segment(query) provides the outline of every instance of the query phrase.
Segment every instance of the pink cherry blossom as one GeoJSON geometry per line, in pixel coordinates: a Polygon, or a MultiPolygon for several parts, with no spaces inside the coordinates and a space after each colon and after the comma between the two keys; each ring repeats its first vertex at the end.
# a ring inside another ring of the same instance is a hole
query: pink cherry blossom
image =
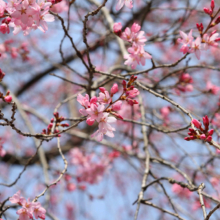
{"type": "Polygon", "coordinates": [[[139,95],[140,92],[139,91],[137,88],[133,88],[132,90],[126,92],[127,97],[131,98],[135,98],[138,94],[139,95]]]}
{"type": "Polygon", "coordinates": [[[113,111],[117,111],[121,110],[122,102],[123,101],[118,101],[112,105],[112,109],[113,111]]]}
{"type": "Polygon", "coordinates": [[[33,209],[33,214],[36,219],[41,218],[41,219],[45,219],[45,215],[46,211],[41,205],[40,202],[34,202],[36,203],[32,203],[33,209]]]}
{"type": "Polygon", "coordinates": [[[105,108],[106,107],[102,104],[94,105],[96,104],[91,104],[90,108],[89,108],[86,110],[89,115],[90,115],[91,119],[99,121],[103,116],[103,112],[105,108]]]}
{"type": "Polygon", "coordinates": [[[213,84],[209,81],[208,81],[206,85],[206,89],[212,93],[212,94],[216,95],[220,89],[220,87],[217,86],[213,84]]]}
{"type": "Polygon", "coordinates": [[[102,93],[99,93],[99,97],[97,99],[100,103],[105,104],[109,104],[110,103],[112,99],[111,100],[111,96],[110,96],[108,91],[103,92],[105,93],[100,92],[102,93]]]}
{"type": "Polygon", "coordinates": [[[191,52],[194,53],[195,53],[195,54],[198,60],[199,58],[200,60],[201,50],[201,37],[197,37],[195,41],[192,42],[192,47],[191,52]]]}
{"type": "Polygon", "coordinates": [[[120,10],[124,5],[129,8],[131,9],[133,7],[133,3],[132,0],[118,0],[118,2],[116,6],[116,10],[120,10]]]}
{"type": "Polygon", "coordinates": [[[118,85],[115,83],[114,83],[110,91],[111,92],[111,96],[112,95],[118,92],[118,85]]]}
{"type": "Polygon", "coordinates": [[[33,218],[32,214],[25,208],[22,208],[20,209],[16,212],[19,216],[19,220],[28,220],[33,218]]]}
{"type": "Polygon", "coordinates": [[[14,204],[16,204],[16,203],[20,205],[23,205],[25,201],[25,198],[20,196],[21,192],[19,191],[16,193],[11,197],[10,197],[9,201],[14,204]]]}

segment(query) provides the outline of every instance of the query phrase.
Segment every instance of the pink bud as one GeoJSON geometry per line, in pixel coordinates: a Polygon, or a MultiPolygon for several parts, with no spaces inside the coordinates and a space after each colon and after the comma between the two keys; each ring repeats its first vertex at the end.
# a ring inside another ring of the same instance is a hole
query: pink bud
{"type": "Polygon", "coordinates": [[[107,90],[103,87],[99,87],[99,90],[103,93],[107,90]]]}
{"type": "Polygon", "coordinates": [[[211,3],[210,8],[211,6],[212,12],[214,10],[215,4],[214,0],[212,0],[211,3]]]}
{"type": "MultiPolygon", "coordinates": [[[[91,98],[90,103],[90,104],[94,103],[94,105],[97,101],[97,97],[95,96],[91,98]]],[[[101,86],[100,88],[102,88],[101,86]]]]}
{"type": "Polygon", "coordinates": [[[208,134],[211,136],[213,135],[214,131],[214,129],[210,129],[212,130],[209,130],[208,134]]]}
{"type": "Polygon", "coordinates": [[[57,119],[59,117],[59,113],[57,112],[53,113],[53,114],[57,119]]]}
{"type": "Polygon", "coordinates": [[[47,128],[50,129],[53,127],[53,123],[50,123],[47,128]]]}
{"type": "Polygon", "coordinates": [[[205,13],[211,15],[212,13],[212,11],[207,8],[203,7],[205,8],[203,9],[205,13]]]}
{"type": "Polygon", "coordinates": [[[184,140],[189,141],[191,140],[190,137],[185,137],[184,140]]]}
{"type": "Polygon", "coordinates": [[[114,23],[113,27],[113,31],[116,33],[120,31],[121,31],[122,27],[121,22],[117,22],[119,23],[114,23]]]}
{"type": "Polygon", "coordinates": [[[212,141],[212,137],[210,136],[208,136],[207,139],[208,142],[212,141]]]}
{"type": "Polygon", "coordinates": [[[204,118],[203,116],[203,123],[205,127],[206,131],[208,129],[209,125],[209,120],[207,116],[207,114],[204,118]]]}
{"type": "Polygon", "coordinates": [[[200,135],[200,139],[205,140],[206,139],[206,135],[205,134],[201,134],[203,135],[200,135]]]}
{"type": "Polygon", "coordinates": [[[131,28],[131,31],[137,33],[139,30],[140,32],[141,26],[139,24],[135,23],[134,23],[131,28]]]}
{"type": "Polygon", "coordinates": [[[112,105],[112,109],[113,111],[117,111],[121,110],[121,108],[122,102],[120,101],[118,101],[112,105]]]}
{"type": "Polygon", "coordinates": [[[115,83],[114,83],[110,91],[112,95],[118,92],[118,85],[115,83]]]}
{"type": "Polygon", "coordinates": [[[4,98],[5,102],[10,103],[12,101],[12,97],[13,96],[9,95],[4,98]]]}
{"type": "Polygon", "coordinates": [[[86,123],[90,126],[92,126],[94,124],[95,120],[90,118],[87,118],[86,123]]]}
{"type": "Polygon", "coordinates": [[[70,175],[66,174],[64,178],[66,180],[64,181],[69,181],[72,177],[70,175]]]}
{"type": "Polygon", "coordinates": [[[196,128],[201,129],[201,124],[198,120],[194,119],[193,118],[192,122],[195,126],[196,128]]]}
{"type": "Polygon", "coordinates": [[[126,81],[124,79],[122,82],[123,88],[126,88],[126,81]]]}
{"type": "Polygon", "coordinates": [[[53,123],[54,122],[54,118],[51,118],[50,122],[53,123]]]}
{"type": "Polygon", "coordinates": [[[69,127],[69,124],[67,123],[65,123],[60,125],[63,127],[69,127]]]}
{"type": "Polygon", "coordinates": [[[75,190],[76,188],[75,184],[71,183],[68,183],[67,186],[67,190],[70,191],[70,192],[75,190]]]}

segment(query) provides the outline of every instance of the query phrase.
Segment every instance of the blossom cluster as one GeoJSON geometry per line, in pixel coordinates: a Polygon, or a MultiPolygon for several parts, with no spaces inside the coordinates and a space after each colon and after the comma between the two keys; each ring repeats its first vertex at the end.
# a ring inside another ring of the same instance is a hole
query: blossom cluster
{"type": "Polygon", "coordinates": [[[175,91],[179,96],[180,92],[189,92],[193,91],[193,84],[192,86],[193,81],[192,77],[187,73],[184,73],[180,75],[179,80],[177,83],[177,88],[176,86],[175,91]]]}
{"type": "Polygon", "coordinates": [[[126,54],[124,57],[126,60],[124,64],[127,65],[131,66],[132,69],[135,69],[137,65],[142,64],[144,67],[146,59],[151,59],[152,57],[150,54],[145,51],[144,47],[147,40],[144,31],[140,31],[141,27],[141,26],[136,23],[133,24],[130,30],[129,26],[128,28],[127,26],[124,32],[122,32],[122,26],[120,22],[114,24],[113,29],[114,33],[120,37],[124,40],[128,42],[129,42],[130,46],[128,49],[129,54],[126,54]]]}
{"type": "Polygon", "coordinates": [[[17,193],[12,196],[9,200],[11,203],[19,205],[23,207],[16,212],[19,216],[19,220],[29,220],[29,219],[33,220],[33,215],[36,219],[40,218],[41,219],[45,219],[45,215],[46,211],[41,205],[40,202],[30,202],[30,199],[26,200],[25,198],[20,195],[20,191],[17,192],[17,193]]]}
{"type": "Polygon", "coordinates": [[[11,58],[15,59],[18,58],[19,55],[23,61],[28,61],[30,58],[28,56],[30,52],[29,51],[28,46],[26,42],[23,42],[17,47],[12,46],[12,44],[15,42],[12,40],[6,40],[4,43],[0,44],[0,54],[1,58],[6,58],[8,53],[9,55],[10,53],[11,58]]]}
{"type": "Polygon", "coordinates": [[[84,155],[78,148],[75,148],[70,151],[71,163],[72,164],[78,167],[77,168],[76,172],[77,174],[77,180],[79,183],[86,182],[92,184],[98,183],[102,178],[105,172],[108,170],[110,161],[107,157],[107,160],[106,157],[98,160],[94,160],[95,154],[84,155]]]}
{"type": "Polygon", "coordinates": [[[104,134],[110,137],[114,137],[114,133],[115,129],[110,125],[118,120],[115,118],[122,119],[122,116],[117,113],[121,109],[122,101],[127,101],[127,103],[131,105],[138,104],[138,102],[134,99],[139,93],[138,89],[133,86],[134,83],[137,77],[132,76],[127,84],[124,79],[122,83],[123,88],[123,92],[117,100],[113,101],[112,99],[115,94],[119,91],[118,86],[116,83],[111,87],[110,93],[103,87],[98,88],[100,89],[99,97],[94,96],[90,99],[88,93],[84,96],[79,93],[77,97],[77,101],[84,107],[78,111],[83,115],[87,117],[86,123],[91,126],[93,125],[95,121],[98,122],[99,129],[95,133],[90,136],[92,137],[96,137],[99,142],[103,139],[104,134]]]}
{"type": "Polygon", "coordinates": [[[203,123],[205,128],[202,128],[202,123],[195,119],[192,120],[192,124],[199,130],[195,131],[194,129],[190,128],[189,129],[190,132],[188,133],[189,137],[185,137],[184,139],[188,141],[196,139],[200,139],[205,141],[207,142],[211,142],[212,140],[212,136],[214,131],[213,129],[209,130],[209,120],[207,116],[203,117],[203,123]]]}
{"type": "MultiPolygon", "coordinates": [[[[43,129],[42,132],[42,134],[48,135],[52,134],[52,129],[54,124],[55,129],[54,130],[54,132],[55,134],[61,132],[58,129],[59,126],[64,127],[69,127],[69,124],[67,123],[62,123],[62,124],[60,123],[66,119],[62,116],[60,116],[58,112],[56,112],[53,114],[55,118],[55,121],[53,117],[50,122],[50,123],[47,128],[48,129],[43,129]]],[[[57,136],[60,137],[60,134],[57,136]]]]}
{"type": "Polygon", "coordinates": [[[6,17],[2,20],[2,24],[0,26],[0,30],[3,34],[11,32],[9,27],[13,27],[14,29],[13,33],[16,34],[20,32],[22,30],[24,35],[28,35],[29,34],[31,30],[36,30],[37,28],[44,32],[48,30],[47,22],[53,22],[54,20],[54,16],[50,14],[49,15],[50,6],[53,4],[50,2],[46,2],[43,0],[29,0],[31,1],[26,0],[20,1],[22,0],[11,0],[7,3],[6,3],[2,0],[0,0],[0,17],[6,17]]]}
{"type": "Polygon", "coordinates": [[[200,59],[201,53],[202,50],[206,50],[210,48],[210,46],[218,47],[218,43],[217,43],[220,39],[218,36],[217,30],[212,31],[209,35],[205,32],[219,23],[220,23],[220,16],[213,22],[212,22],[214,18],[213,13],[215,5],[214,0],[212,0],[210,5],[210,9],[206,8],[204,8],[204,12],[210,16],[211,20],[210,24],[208,26],[204,32],[203,33],[204,28],[203,24],[196,24],[199,34],[201,35],[194,40],[194,36],[193,38],[192,33],[193,30],[191,29],[188,35],[182,31],[180,31],[180,34],[181,38],[178,38],[178,42],[182,44],[180,51],[184,54],[189,53],[195,53],[197,59],[200,59]]]}

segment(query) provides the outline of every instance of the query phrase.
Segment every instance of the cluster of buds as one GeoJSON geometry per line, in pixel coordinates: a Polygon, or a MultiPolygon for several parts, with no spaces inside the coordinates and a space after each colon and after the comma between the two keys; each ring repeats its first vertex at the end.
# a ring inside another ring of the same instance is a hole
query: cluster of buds
{"type": "Polygon", "coordinates": [[[205,8],[203,9],[206,14],[210,15],[210,17],[212,17],[215,6],[215,4],[214,0],[212,0],[210,5],[210,9],[208,8],[203,7],[205,8]]]}
{"type": "Polygon", "coordinates": [[[4,97],[3,93],[0,93],[0,99],[4,99],[2,100],[8,103],[11,103],[12,99],[12,96],[10,95],[10,91],[7,91],[6,95],[4,97]]]}
{"type": "MultiPolygon", "coordinates": [[[[68,123],[64,123],[62,124],[60,123],[66,119],[62,116],[59,116],[59,114],[60,113],[56,112],[53,114],[55,118],[56,119],[52,118],[51,119],[50,123],[47,128],[48,129],[43,129],[42,132],[42,134],[48,135],[53,134],[52,131],[52,129],[55,122],[55,125],[54,134],[61,132],[58,129],[59,126],[64,127],[69,127],[69,124],[68,123]]],[[[60,137],[60,135],[57,136],[60,137]]]]}
{"type": "Polygon", "coordinates": [[[200,33],[200,35],[203,31],[204,27],[202,23],[198,24],[198,22],[196,25],[198,30],[200,33]]]}
{"type": "Polygon", "coordinates": [[[137,78],[138,77],[132,76],[127,84],[126,81],[122,81],[123,91],[119,98],[113,101],[113,97],[118,91],[118,85],[115,83],[112,87],[109,93],[104,87],[100,87],[99,97],[94,96],[90,99],[88,94],[85,95],[85,97],[78,93],[77,100],[81,105],[82,107],[79,111],[82,115],[87,117],[86,122],[89,126],[93,125],[95,121],[99,124],[99,128],[96,132],[91,135],[91,137],[96,137],[97,140],[100,141],[102,140],[104,135],[106,135],[110,137],[114,137],[114,133],[115,129],[109,124],[116,122],[118,118],[123,120],[122,116],[117,111],[121,110],[122,102],[126,100],[130,105],[138,104],[138,102],[134,99],[139,93],[138,89],[134,88],[134,83],[137,78]],[[110,116],[113,115],[114,117],[110,116]]]}
{"type": "Polygon", "coordinates": [[[139,93],[138,89],[133,87],[135,80],[136,82],[137,76],[132,75],[128,83],[127,84],[125,80],[124,79],[122,83],[124,92],[125,92],[125,96],[124,94],[121,98],[121,100],[125,100],[127,101],[129,105],[134,106],[132,105],[137,104],[139,103],[135,100],[131,98],[133,98],[136,97],[139,93]]]}
{"type": "Polygon", "coordinates": [[[209,130],[209,120],[207,116],[206,116],[204,117],[203,118],[203,123],[205,128],[202,128],[202,125],[198,120],[194,119],[192,120],[192,124],[199,130],[195,131],[194,129],[190,128],[189,129],[190,132],[188,133],[189,137],[185,137],[184,139],[188,141],[196,139],[200,139],[205,141],[207,142],[211,142],[212,140],[212,136],[214,131],[213,129],[209,130]]]}
{"type": "Polygon", "coordinates": [[[180,75],[179,80],[177,84],[176,91],[178,95],[181,92],[188,92],[186,91],[190,92],[193,91],[193,84],[192,86],[193,81],[192,77],[187,73],[184,73],[180,75]]]}

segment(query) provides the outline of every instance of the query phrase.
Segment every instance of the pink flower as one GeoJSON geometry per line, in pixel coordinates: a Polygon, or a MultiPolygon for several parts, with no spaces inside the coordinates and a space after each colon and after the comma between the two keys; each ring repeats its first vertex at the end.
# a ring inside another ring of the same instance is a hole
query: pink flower
{"type": "Polygon", "coordinates": [[[79,112],[83,115],[85,116],[89,114],[87,112],[86,109],[90,107],[89,97],[87,93],[84,98],[81,94],[78,94],[77,99],[77,100],[84,108],[85,109],[80,109],[79,112]]]}
{"type": "Polygon", "coordinates": [[[122,33],[122,26],[121,22],[117,23],[114,23],[113,28],[113,32],[120,37],[122,33]]]}
{"type": "Polygon", "coordinates": [[[138,45],[144,45],[147,40],[145,36],[144,37],[145,32],[144,31],[140,31],[140,32],[133,34],[133,42],[137,44],[138,45]]]}
{"type": "Polygon", "coordinates": [[[16,212],[19,216],[19,220],[28,220],[33,218],[33,216],[26,208],[22,208],[20,209],[16,212]]]}
{"type": "Polygon", "coordinates": [[[41,205],[39,202],[34,202],[36,203],[32,203],[33,207],[33,213],[35,218],[38,219],[38,218],[45,219],[45,215],[46,211],[41,205]]]}
{"type": "Polygon", "coordinates": [[[4,14],[4,12],[6,8],[6,3],[2,0],[0,0],[0,16],[1,18],[4,14]]]}
{"type": "Polygon", "coordinates": [[[214,85],[209,81],[208,81],[206,85],[206,89],[212,93],[212,94],[216,95],[220,89],[219,87],[214,85]]]}
{"type": "Polygon", "coordinates": [[[113,95],[118,92],[118,85],[115,83],[114,83],[110,91],[111,93],[111,95],[113,95]]]}
{"type": "Polygon", "coordinates": [[[9,201],[14,204],[16,204],[16,203],[20,205],[23,205],[25,201],[25,198],[21,197],[20,195],[20,191],[19,191],[16,193],[11,197],[10,197],[9,201]]]}
{"type": "Polygon", "coordinates": [[[103,117],[100,119],[99,124],[99,130],[97,130],[93,135],[92,133],[91,137],[96,137],[98,141],[101,141],[103,138],[104,134],[110,137],[114,137],[114,135],[113,131],[115,131],[115,129],[109,124],[116,122],[117,120],[116,118],[112,117],[108,117],[109,115],[109,113],[103,113],[103,117]]]}
{"type": "Polygon", "coordinates": [[[139,24],[135,23],[134,22],[131,28],[131,31],[135,33],[139,32],[141,28],[141,26],[139,24]]]}
{"type": "Polygon", "coordinates": [[[179,38],[178,37],[178,42],[183,44],[186,45],[191,46],[192,40],[193,40],[192,33],[192,29],[191,29],[188,35],[182,31],[180,31],[180,35],[182,38],[183,39],[179,38]]]}
{"type": "Polygon", "coordinates": [[[103,116],[103,112],[105,108],[106,107],[102,104],[94,105],[96,104],[91,104],[91,107],[87,109],[86,108],[87,113],[91,116],[91,119],[99,121],[103,116]]]}
{"type": "Polygon", "coordinates": [[[137,88],[133,88],[132,90],[126,92],[126,96],[129,98],[134,98],[138,95],[139,95],[140,92],[139,91],[137,88]]]}
{"type": "Polygon", "coordinates": [[[118,0],[118,2],[116,6],[116,10],[120,10],[124,5],[129,8],[131,9],[133,7],[133,3],[132,0],[118,0]]]}
{"type": "Polygon", "coordinates": [[[99,97],[97,99],[100,103],[105,104],[109,104],[111,101],[112,100],[110,96],[108,91],[103,92],[105,93],[100,92],[102,93],[99,93],[99,97]]]}
{"type": "Polygon", "coordinates": [[[131,29],[127,27],[123,33],[122,32],[121,38],[126,41],[130,42],[134,39],[133,38],[134,33],[130,30],[131,29]]]}
{"type": "Polygon", "coordinates": [[[218,33],[214,33],[209,36],[206,34],[204,34],[203,38],[205,41],[204,49],[208,49],[209,46],[212,46],[217,47],[218,45],[218,43],[214,40],[218,39],[218,35],[220,35],[218,33]]]}
{"type": "Polygon", "coordinates": [[[201,51],[200,52],[201,48],[201,38],[199,37],[197,37],[195,41],[192,42],[192,47],[191,51],[192,53],[195,52],[195,54],[198,60],[200,59],[201,51]]]}
{"type": "Polygon", "coordinates": [[[113,111],[117,111],[121,110],[122,101],[118,101],[112,105],[112,109],[113,111]]]}
{"type": "Polygon", "coordinates": [[[135,55],[133,54],[128,54],[123,57],[126,59],[128,59],[123,63],[126,65],[131,66],[132,69],[135,69],[137,66],[138,62],[135,55]]]}

